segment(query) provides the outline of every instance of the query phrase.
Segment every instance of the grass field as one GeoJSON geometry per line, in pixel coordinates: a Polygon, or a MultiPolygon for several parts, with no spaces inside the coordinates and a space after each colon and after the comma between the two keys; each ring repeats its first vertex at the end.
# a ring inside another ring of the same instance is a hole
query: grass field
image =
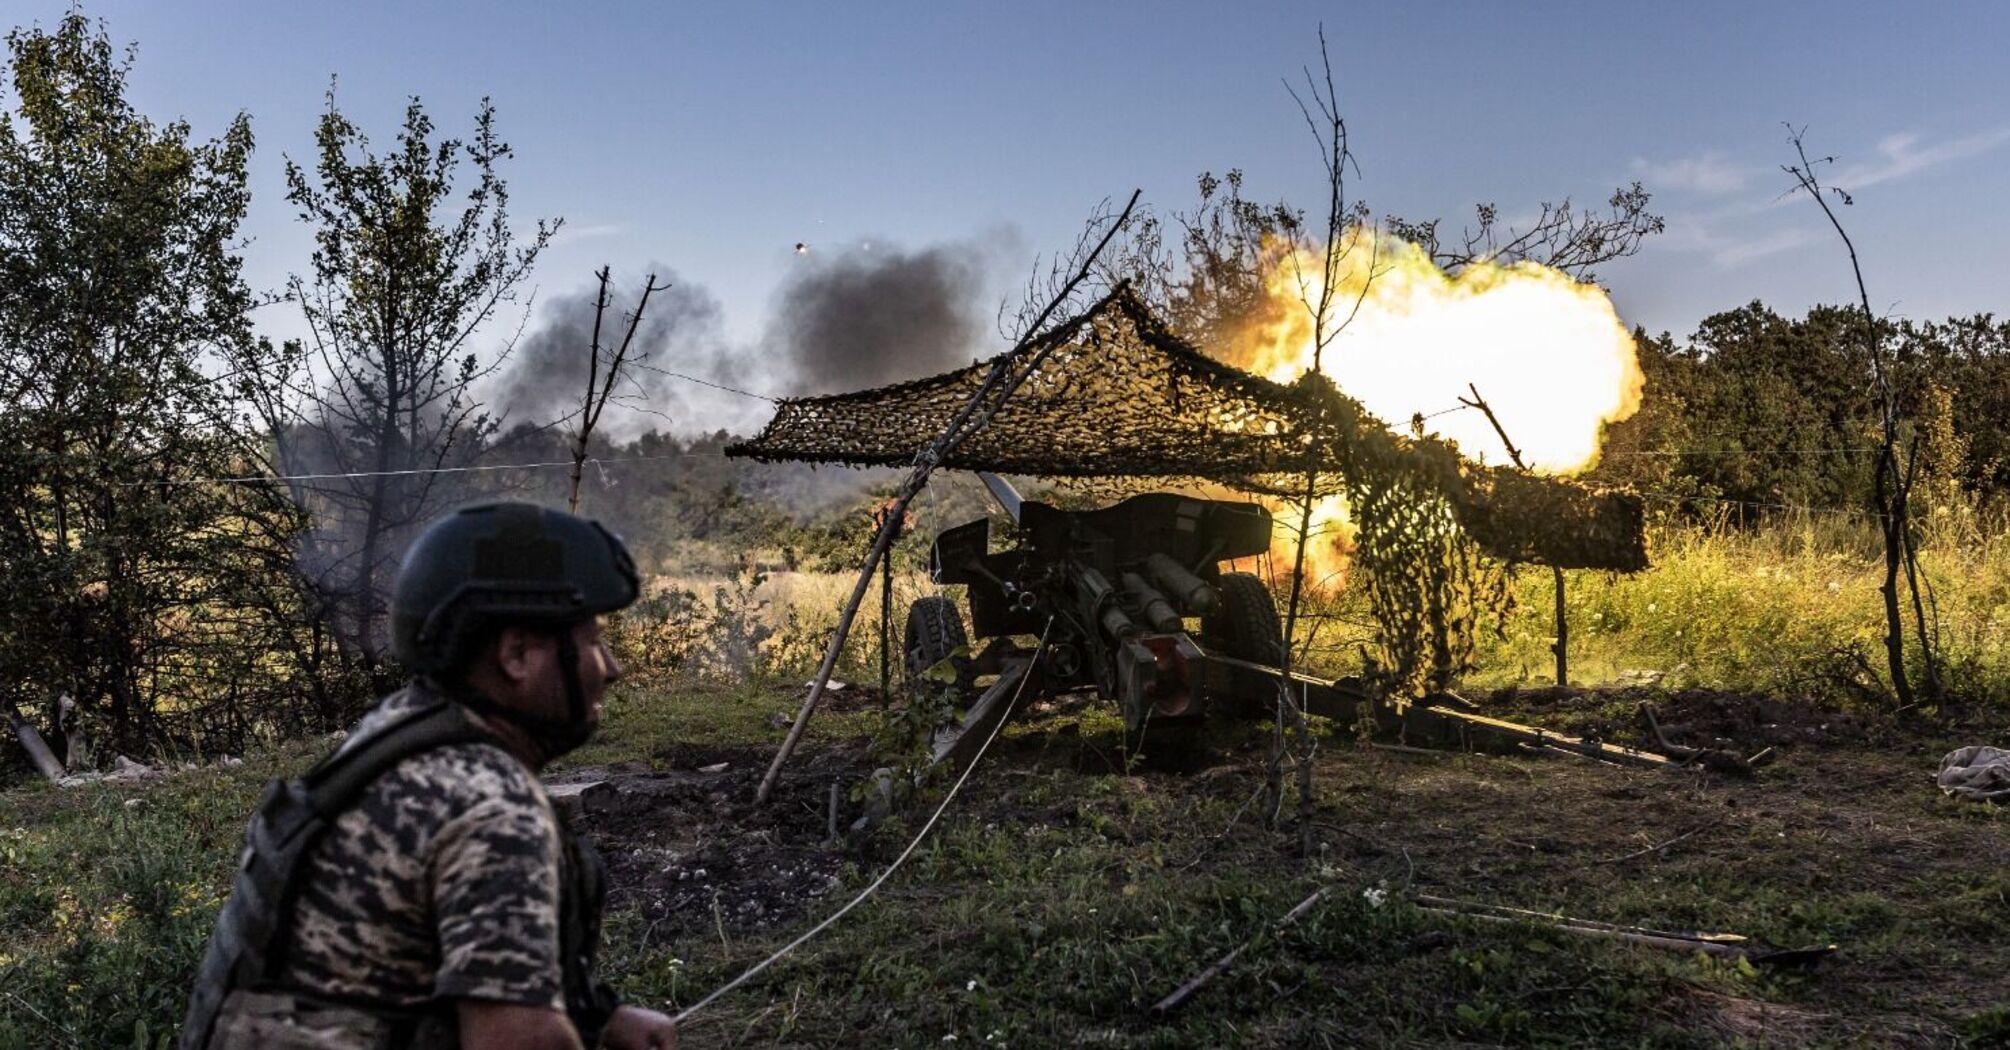
{"type": "MultiPolygon", "coordinates": [[[[1111,1045],[1987,1046],[2010,1037],[2010,843],[2003,811],[1942,799],[1929,776],[1948,739],[1812,710],[1772,709],[1785,757],[1753,783],[1698,772],[1640,773],[1557,759],[1410,756],[1331,741],[1317,761],[1320,803],[1311,857],[1252,813],[1259,752],[1227,743],[1213,764],[1191,772],[1124,771],[1114,721],[1098,708],[1062,704],[1010,729],[909,865],[845,921],[689,1025],[684,1045],[1111,1045]],[[1813,970],[1770,970],[1568,936],[1536,925],[1488,925],[1425,914],[1408,903],[1416,892],[1660,928],[1736,931],[1786,948],[1835,943],[1839,953],[1813,970]],[[1248,942],[1240,961],[1169,1019],[1147,1008],[1226,951],[1248,942]],[[1275,932],[1270,923],[1319,887],[1328,893],[1298,924],[1275,932]]],[[[827,786],[865,775],[863,738],[878,721],[870,696],[843,701],[821,721],[770,808],[746,804],[796,691],[692,687],[626,691],[611,705],[606,735],[553,775],[612,781],[585,813],[616,873],[607,965],[630,995],[664,1005],[688,1004],[814,922],[874,875],[914,830],[902,819],[848,845],[823,842],[827,786]]],[[[259,780],[308,759],[305,745],[228,770],[204,769],[147,785],[15,789],[0,800],[0,1046],[154,1046],[169,1030],[259,780]]],[[[1616,699],[1594,695],[1521,701],[1523,716],[1578,728],[1615,717],[1616,699]]],[[[1710,713],[1737,696],[1660,697],[1668,721],[1723,733],[1710,713]]]]}
{"type": "MultiPolygon", "coordinates": [[[[1927,557],[1955,704],[1895,719],[1882,691],[1873,551],[1863,530],[1811,520],[1757,534],[1656,531],[1654,570],[1636,577],[1572,574],[1573,680],[1653,682],[1650,688],[1549,689],[1547,574],[1523,577],[1521,605],[1483,645],[1468,690],[1508,717],[1625,740],[1644,698],[1686,742],[1781,753],[1757,780],[1620,770],[1560,759],[1403,755],[1328,736],[1317,759],[1312,849],[1256,812],[1262,730],[1230,728],[1208,764],[1180,771],[1126,765],[1113,715],[1083,701],[1052,702],[1006,732],[909,865],[829,932],[693,1021],[684,1045],[1533,1046],[2010,1046],[2010,836],[2003,810],[1944,799],[1930,781],[1940,755],[1957,744],[2004,741],[2010,545],[1968,522],[1949,522],[1927,557]],[[1737,932],[1782,948],[1837,944],[1836,955],[1809,969],[1767,968],[1580,938],[1536,924],[1486,924],[1419,911],[1418,893],[1654,928],[1737,932]],[[1148,1007],[1229,950],[1247,945],[1236,964],[1170,1017],[1148,1007]],[[1316,889],[1322,899],[1288,929],[1272,924],[1316,889]]],[[[691,1003],[821,918],[877,875],[914,833],[923,808],[864,835],[826,842],[826,800],[869,777],[879,698],[869,685],[835,694],[768,808],[747,802],[787,723],[846,581],[785,574],[774,580],[669,581],[695,598],[621,630],[636,675],[613,695],[602,737],[552,771],[554,779],[606,783],[582,797],[583,820],[609,857],[615,886],[606,966],[633,997],[669,1008],[691,1003]]],[[[317,739],[147,783],[16,787],[0,794],[0,1047],[165,1046],[261,782],[302,767],[330,745],[317,739]]],[[[1361,617],[1343,595],[1315,603],[1330,671],[1347,671],[1361,617]]],[[[876,610],[869,608],[839,675],[876,679],[876,610]]],[[[926,584],[902,575],[895,613],[926,584]]]]}

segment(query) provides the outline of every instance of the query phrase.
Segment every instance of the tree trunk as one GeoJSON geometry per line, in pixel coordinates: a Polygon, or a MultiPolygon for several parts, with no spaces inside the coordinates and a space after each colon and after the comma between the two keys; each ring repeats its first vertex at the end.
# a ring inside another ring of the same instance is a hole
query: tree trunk
{"type": "Polygon", "coordinates": [[[64,769],[35,727],[17,714],[11,714],[9,719],[12,730],[26,751],[37,770],[52,783],[60,780],[64,775],[64,769]]]}
{"type": "Polygon", "coordinates": [[[1552,566],[1554,585],[1555,642],[1553,648],[1555,659],[1555,681],[1559,688],[1568,686],[1568,647],[1569,631],[1567,619],[1565,575],[1561,567],[1552,566]]]}
{"type": "Polygon", "coordinates": [[[389,334],[392,329],[388,318],[383,353],[385,383],[375,459],[360,559],[352,586],[353,616],[355,636],[352,640],[366,667],[374,673],[378,665],[378,653],[375,642],[377,567],[388,517],[387,504],[391,495],[394,450],[401,444],[398,418],[404,396],[404,386],[398,382],[398,364],[389,334]]]}
{"type": "Polygon", "coordinates": [[[1885,575],[1879,588],[1886,616],[1885,644],[1889,672],[1901,707],[1910,707],[1915,701],[1904,662],[1903,617],[1897,587],[1897,580],[1903,559],[1902,507],[1890,491],[1895,466],[1893,449],[1889,436],[1880,454],[1875,476],[1875,496],[1884,542],[1885,575]]]}

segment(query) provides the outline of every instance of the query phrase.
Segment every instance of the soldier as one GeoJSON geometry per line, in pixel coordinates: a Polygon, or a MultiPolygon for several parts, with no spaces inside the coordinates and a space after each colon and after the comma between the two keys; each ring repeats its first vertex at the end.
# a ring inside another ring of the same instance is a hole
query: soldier
{"type": "Polygon", "coordinates": [[[464,509],[432,524],[409,550],[398,572],[392,610],[393,650],[416,677],[365,715],[335,754],[299,780],[272,784],[251,823],[241,869],[210,941],[181,1038],[181,1050],[434,1050],[438,1048],[673,1048],[674,1023],[658,1012],[622,1005],[594,972],[605,878],[599,859],[557,817],[535,774],[545,763],[585,742],[597,726],[604,690],[622,671],[600,634],[599,617],[632,603],[640,584],[623,543],[596,523],[528,504],[501,503],[464,509]]]}

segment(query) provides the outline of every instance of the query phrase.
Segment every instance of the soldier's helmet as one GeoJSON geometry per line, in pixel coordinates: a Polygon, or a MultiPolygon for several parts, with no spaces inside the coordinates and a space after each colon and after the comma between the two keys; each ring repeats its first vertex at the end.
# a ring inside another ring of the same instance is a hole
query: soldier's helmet
{"type": "Polygon", "coordinates": [[[528,503],[501,502],[465,507],[431,524],[405,553],[394,587],[391,615],[393,651],[411,672],[447,681],[459,675],[494,631],[506,626],[564,626],[630,605],[640,593],[635,563],[620,538],[596,522],[528,503]]]}

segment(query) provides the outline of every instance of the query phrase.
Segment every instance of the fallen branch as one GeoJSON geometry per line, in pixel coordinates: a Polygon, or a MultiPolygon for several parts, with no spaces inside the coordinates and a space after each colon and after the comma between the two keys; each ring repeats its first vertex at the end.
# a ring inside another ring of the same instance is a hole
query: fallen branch
{"type": "Polygon", "coordinates": [[[1441,750],[1435,750],[1399,744],[1392,744],[1370,741],[1366,746],[1372,749],[1407,755],[1437,759],[1442,759],[1453,756],[1458,753],[1441,750]]]}
{"type": "Polygon", "coordinates": [[[1735,957],[1753,957],[1772,953],[1755,947],[1749,939],[1740,934],[1675,932],[1614,924],[1505,906],[1460,901],[1420,893],[1415,899],[1420,912],[1499,923],[1534,924],[1581,936],[1605,938],[1643,946],[1680,951],[1700,951],[1714,956],[1735,957]]]}
{"type": "Polygon", "coordinates": [[[1600,864],[1619,864],[1661,851],[1688,839],[1702,832],[1716,827],[1722,821],[1711,821],[1657,845],[1651,845],[1643,849],[1618,857],[1601,859],[1594,862],[1600,864]]]}
{"type": "Polygon", "coordinates": [[[1150,1008],[1152,1016],[1163,1016],[1179,1008],[1206,985],[1226,971],[1235,961],[1263,935],[1283,929],[1307,913],[1328,891],[1324,886],[1314,892],[1260,934],[1232,950],[1150,1008]]]}
{"type": "Polygon", "coordinates": [[[1720,957],[1746,957],[1749,953],[1743,945],[1696,938],[1684,935],[1637,932],[1598,925],[1579,925],[1569,922],[1538,922],[1530,918],[1420,906],[1419,911],[1446,916],[1505,924],[1524,924],[1533,922],[1561,932],[1589,937],[1613,939],[1636,945],[1683,952],[1697,951],[1720,957]]]}

